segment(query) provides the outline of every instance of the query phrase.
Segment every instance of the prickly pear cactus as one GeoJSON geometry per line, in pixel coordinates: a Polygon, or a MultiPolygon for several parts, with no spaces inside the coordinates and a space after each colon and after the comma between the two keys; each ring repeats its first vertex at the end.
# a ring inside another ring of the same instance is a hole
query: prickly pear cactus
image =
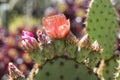
{"type": "Polygon", "coordinates": [[[39,70],[39,71],[35,77],[34,79],[37,80],[98,80],[98,79],[97,75],[92,72],[92,71],[82,64],[80,64],[76,62],[73,60],[71,60],[63,58],[59,58],[49,61],[47,61],[39,70]]]}
{"type": "MultiPolygon", "coordinates": [[[[116,78],[114,78],[116,70],[116,68],[118,64],[116,61],[115,57],[113,58],[112,58],[109,60],[105,62],[105,66],[103,72],[103,74],[102,74],[105,79],[108,80],[114,80],[116,78]]],[[[116,56],[116,58],[117,58],[117,57],[116,56]]]]}
{"type": "Polygon", "coordinates": [[[89,36],[91,41],[94,42],[96,39],[101,46],[102,46],[103,50],[102,56],[104,59],[108,59],[113,55],[113,51],[115,46],[114,45],[116,41],[116,39],[117,35],[116,37],[118,27],[117,18],[115,11],[113,8],[111,3],[110,0],[92,0],[90,6],[89,5],[90,9],[88,10],[88,14],[86,24],[87,27],[86,30],[89,36]]]}
{"type": "Polygon", "coordinates": [[[65,45],[67,56],[71,58],[76,58],[76,57],[77,53],[76,55],[77,49],[78,48],[75,43],[71,43],[67,41],[66,40],[66,45],[65,45]]]}
{"type": "Polygon", "coordinates": [[[95,51],[91,52],[90,52],[88,56],[88,60],[89,60],[88,64],[91,69],[92,69],[97,66],[98,66],[99,62],[101,59],[101,55],[97,52],[93,52],[95,51]],[[93,57],[93,55],[94,55],[94,56],[93,57]]]}
{"type": "Polygon", "coordinates": [[[80,51],[78,48],[76,59],[78,62],[82,62],[87,59],[90,52],[90,50],[82,48],[80,51]]]}
{"type": "Polygon", "coordinates": [[[45,59],[44,55],[40,49],[39,48],[30,53],[31,58],[37,63],[42,64],[46,61],[46,57],[45,59]],[[42,56],[37,56],[40,55],[42,56]]]}
{"type": "Polygon", "coordinates": [[[63,55],[63,53],[65,49],[65,41],[63,40],[56,40],[54,41],[54,45],[55,51],[57,56],[59,56],[63,55]]]}
{"type": "Polygon", "coordinates": [[[116,40],[117,36],[117,26],[118,28],[116,13],[115,15],[115,11],[112,6],[110,0],[91,0],[90,6],[89,6],[87,18],[86,23],[86,31],[84,36],[79,40],[73,35],[71,34],[70,29],[70,24],[69,20],[66,19],[64,15],[57,15],[46,18],[43,18],[43,23],[46,33],[42,32],[39,32],[38,41],[34,39],[32,34],[30,33],[24,32],[23,39],[23,44],[25,49],[29,51],[33,50],[30,54],[30,55],[34,61],[40,65],[40,66],[35,67],[31,72],[27,80],[119,80],[120,73],[120,69],[119,64],[120,66],[120,61],[117,62],[117,60],[120,60],[119,55],[117,57],[114,55],[114,47],[116,40]],[[35,48],[35,47],[40,47],[36,49],[35,48]],[[30,38],[27,40],[25,39],[30,38]]]}

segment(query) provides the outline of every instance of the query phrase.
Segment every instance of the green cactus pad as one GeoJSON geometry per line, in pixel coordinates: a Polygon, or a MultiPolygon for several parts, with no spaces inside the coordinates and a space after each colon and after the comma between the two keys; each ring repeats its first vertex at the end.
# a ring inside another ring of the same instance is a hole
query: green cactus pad
{"type": "Polygon", "coordinates": [[[32,59],[37,63],[42,64],[46,61],[45,59],[41,54],[42,50],[40,50],[39,48],[37,49],[32,52],[29,53],[31,54],[29,54],[32,59]]]}
{"type": "Polygon", "coordinates": [[[42,56],[47,59],[52,59],[55,55],[54,48],[53,44],[48,44],[44,46],[42,50],[41,55],[42,56]]]}
{"type": "Polygon", "coordinates": [[[73,60],[66,59],[62,58],[58,58],[50,61],[47,61],[46,64],[45,64],[41,67],[36,75],[35,74],[34,80],[99,80],[96,74],[93,73],[92,70],[90,70],[85,66],[83,64],[79,64],[77,63],[73,60]]]}
{"type": "Polygon", "coordinates": [[[88,57],[89,59],[89,64],[88,62],[89,67],[93,69],[94,67],[98,66],[99,61],[101,60],[101,54],[97,52],[90,52],[88,57]]]}
{"type": "Polygon", "coordinates": [[[118,62],[117,64],[115,57],[114,57],[109,60],[105,62],[106,66],[104,68],[103,74],[102,74],[105,80],[116,80],[114,78],[114,74],[116,71],[116,67],[118,66],[118,62]]]}
{"type": "Polygon", "coordinates": [[[66,42],[65,46],[66,52],[67,52],[69,57],[71,58],[75,58],[76,56],[77,47],[76,44],[68,42],[66,42]]]}
{"type": "Polygon", "coordinates": [[[90,50],[83,48],[81,48],[78,52],[77,50],[77,54],[76,59],[79,63],[84,61],[88,56],[90,52],[90,50]]]}
{"type": "Polygon", "coordinates": [[[97,40],[99,44],[100,44],[103,49],[102,57],[105,59],[108,59],[113,55],[114,45],[116,41],[117,33],[118,25],[117,21],[117,17],[115,13],[115,10],[114,10],[112,5],[111,4],[110,0],[93,0],[91,4],[93,4],[90,7],[89,12],[87,17],[87,21],[86,26],[87,26],[86,30],[89,35],[92,42],[95,42],[93,41],[97,40]]]}
{"type": "Polygon", "coordinates": [[[39,49],[39,48],[35,50],[32,52],[30,52],[30,55],[34,61],[40,64],[43,63],[48,59],[52,59],[55,55],[54,48],[53,44],[48,44],[44,46],[43,45],[43,49],[39,49]]]}
{"type": "Polygon", "coordinates": [[[59,40],[55,40],[53,41],[55,52],[56,55],[59,56],[63,55],[65,48],[65,40],[61,40],[63,39],[59,40]]]}

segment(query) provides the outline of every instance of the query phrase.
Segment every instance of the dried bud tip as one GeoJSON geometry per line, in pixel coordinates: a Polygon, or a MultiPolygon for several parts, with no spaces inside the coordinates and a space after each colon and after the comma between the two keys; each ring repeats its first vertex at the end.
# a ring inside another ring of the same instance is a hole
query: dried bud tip
{"type": "Polygon", "coordinates": [[[87,34],[83,36],[79,42],[79,46],[82,47],[88,46],[87,45],[89,41],[89,39],[88,34],[87,34]]]}
{"type": "Polygon", "coordinates": [[[102,49],[101,48],[98,42],[96,41],[98,40],[94,41],[94,42],[91,46],[92,50],[96,51],[100,51],[100,53],[102,49]]]}
{"type": "Polygon", "coordinates": [[[42,30],[38,30],[37,32],[38,40],[40,44],[41,45],[45,45],[51,43],[51,40],[49,36],[42,30]]]}
{"type": "Polygon", "coordinates": [[[9,62],[8,67],[9,72],[9,76],[14,79],[18,78],[19,77],[23,77],[24,78],[25,77],[21,71],[11,62],[9,62]]]}

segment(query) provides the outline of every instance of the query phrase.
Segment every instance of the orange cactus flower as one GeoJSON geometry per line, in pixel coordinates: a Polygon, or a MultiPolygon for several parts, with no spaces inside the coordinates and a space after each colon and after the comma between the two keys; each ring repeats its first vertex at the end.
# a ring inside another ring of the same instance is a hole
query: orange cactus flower
{"type": "Polygon", "coordinates": [[[64,38],[69,34],[70,30],[70,24],[69,20],[67,20],[65,16],[63,15],[65,14],[58,14],[60,15],[48,16],[50,17],[45,17],[42,19],[42,23],[44,26],[44,28],[46,32],[48,35],[49,36],[53,39],[59,39],[64,38]]]}

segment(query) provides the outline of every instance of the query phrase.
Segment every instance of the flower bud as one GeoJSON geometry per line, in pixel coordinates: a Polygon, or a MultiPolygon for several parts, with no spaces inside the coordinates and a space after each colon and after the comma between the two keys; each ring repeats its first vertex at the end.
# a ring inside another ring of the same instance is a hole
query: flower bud
{"type": "Polygon", "coordinates": [[[22,36],[27,36],[34,37],[34,35],[30,32],[26,31],[22,31],[22,36]]]}
{"type": "Polygon", "coordinates": [[[49,36],[42,30],[38,30],[37,32],[38,40],[40,43],[40,45],[45,45],[51,43],[51,40],[49,36]]]}
{"type": "Polygon", "coordinates": [[[32,51],[38,47],[38,43],[36,39],[34,38],[33,34],[27,31],[23,31],[22,34],[22,41],[23,49],[29,52],[32,51]]]}

